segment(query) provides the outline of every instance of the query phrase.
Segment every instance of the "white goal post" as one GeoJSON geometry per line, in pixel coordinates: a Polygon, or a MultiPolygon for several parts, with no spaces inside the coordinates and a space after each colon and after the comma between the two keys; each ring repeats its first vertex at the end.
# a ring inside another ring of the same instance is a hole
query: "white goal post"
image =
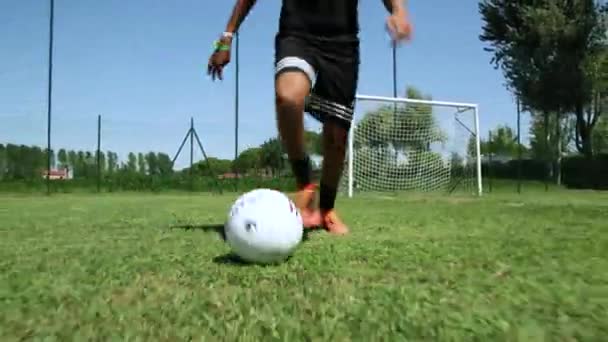
{"type": "Polygon", "coordinates": [[[478,104],[364,95],[357,95],[355,116],[349,135],[348,151],[344,179],[349,198],[357,193],[370,192],[397,192],[408,191],[482,194],[482,178],[478,104]]]}

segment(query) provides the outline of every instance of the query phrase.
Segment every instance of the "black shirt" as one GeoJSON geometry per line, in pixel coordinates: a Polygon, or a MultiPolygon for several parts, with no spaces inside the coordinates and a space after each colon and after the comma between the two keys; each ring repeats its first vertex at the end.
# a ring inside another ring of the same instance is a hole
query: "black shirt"
{"type": "Polygon", "coordinates": [[[280,16],[279,33],[296,33],[312,35],[323,37],[357,36],[359,30],[358,17],[358,0],[282,0],[282,7],[280,16]]]}

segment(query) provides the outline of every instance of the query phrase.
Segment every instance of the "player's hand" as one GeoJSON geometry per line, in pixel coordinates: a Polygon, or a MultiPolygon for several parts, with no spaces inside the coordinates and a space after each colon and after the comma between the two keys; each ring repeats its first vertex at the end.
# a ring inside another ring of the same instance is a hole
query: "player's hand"
{"type": "Polygon", "coordinates": [[[392,40],[396,43],[404,41],[410,40],[412,35],[412,25],[405,10],[399,10],[392,13],[387,19],[386,26],[388,31],[391,36],[392,40]]]}
{"type": "Polygon", "coordinates": [[[207,72],[212,78],[212,80],[218,79],[223,80],[223,69],[230,61],[231,54],[230,53],[230,40],[224,38],[224,39],[219,40],[220,46],[217,46],[212,54],[209,59],[207,72]]]}

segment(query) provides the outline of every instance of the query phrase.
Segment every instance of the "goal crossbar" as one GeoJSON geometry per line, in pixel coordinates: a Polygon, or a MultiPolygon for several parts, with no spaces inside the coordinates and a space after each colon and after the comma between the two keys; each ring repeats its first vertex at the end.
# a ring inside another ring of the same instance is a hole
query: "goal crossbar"
{"type": "Polygon", "coordinates": [[[356,100],[361,101],[376,101],[381,102],[400,103],[421,104],[441,106],[447,107],[462,108],[471,109],[479,107],[477,104],[442,101],[415,99],[393,97],[377,96],[356,94],[356,100]]]}

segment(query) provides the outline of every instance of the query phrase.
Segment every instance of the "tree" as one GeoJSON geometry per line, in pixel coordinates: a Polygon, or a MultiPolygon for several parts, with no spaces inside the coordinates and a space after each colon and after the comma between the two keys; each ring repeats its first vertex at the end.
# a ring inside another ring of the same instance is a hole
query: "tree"
{"type": "Polygon", "coordinates": [[[491,46],[485,49],[493,53],[492,63],[501,68],[510,88],[518,95],[526,109],[539,111],[545,118],[545,124],[549,121],[548,114],[553,113],[561,116],[565,113],[574,113],[577,121],[577,148],[588,157],[592,157],[591,134],[599,113],[586,115],[585,110],[592,101],[593,83],[586,65],[593,64],[588,61],[596,59],[599,51],[605,46],[606,30],[604,19],[608,6],[596,4],[594,0],[566,0],[562,1],[542,0],[535,1],[523,0],[482,0],[478,6],[484,22],[483,32],[480,39],[491,46]]]}
{"type": "Polygon", "coordinates": [[[593,133],[594,133],[593,138],[593,147],[594,153],[603,154],[608,154],[608,116],[604,115],[598,121],[593,133]]]}
{"type": "Polygon", "coordinates": [[[491,131],[491,135],[492,139],[486,147],[494,155],[504,156],[513,158],[517,157],[518,153],[517,137],[512,128],[506,125],[502,125],[491,131]]]}
{"type": "Polygon", "coordinates": [[[118,157],[116,153],[111,151],[107,151],[107,169],[109,174],[111,174],[115,173],[118,169],[118,157]]]}
{"type": "Polygon", "coordinates": [[[67,154],[68,163],[73,173],[73,176],[76,177],[76,176],[79,171],[77,171],[78,169],[78,157],[76,151],[72,150],[69,150],[67,154]]]}
{"type": "Polygon", "coordinates": [[[68,168],[69,166],[67,151],[63,148],[58,151],[57,157],[59,165],[59,168],[68,168]]]}
{"type": "Polygon", "coordinates": [[[261,166],[270,170],[273,176],[276,176],[280,170],[284,169],[285,164],[283,147],[279,138],[275,137],[267,140],[260,146],[260,160],[261,166]]]}
{"type": "Polygon", "coordinates": [[[307,129],[304,133],[304,137],[307,151],[311,154],[321,155],[323,154],[322,139],[322,134],[320,134],[316,132],[308,130],[307,129]]]}
{"type": "MultiPolygon", "coordinates": [[[[447,137],[440,127],[434,114],[432,104],[407,103],[405,104],[385,104],[374,110],[367,112],[363,118],[356,126],[356,137],[353,146],[361,165],[369,165],[369,170],[359,168],[358,172],[367,177],[388,177],[392,174],[407,174],[408,171],[402,168],[412,168],[423,169],[437,164],[437,153],[431,151],[432,143],[444,143],[447,137]],[[381,169],[376,166],[378,165],[382,165],[381,169]]],[[[424,95],[417,89],[409,86],[406,91],[407,98],[414,99],[431,100],[431,96],[424,95]]]]}
{"type": "Polygon", "coordinates": [[[232,161],[213,157],[208,157],[206,161],[204,160],[197,162],[193,165],[194,172],[199,175],[208,175],[215,176],[225,174],[231,172],[232,165],[232,161]]]}
{"type": "MultiPolygon", "coordinates": [[[[159,175],[160,173],[158,166],[157,157],[157,156],[154,152],[150,152],[145,155],[145,164],[147,164],[148,171],[148,175],[159,175]]],[[[140,168],[140,172],[141,174],[141,170],[140,168]]]]}
{"type": "Polygon", "coordinates": [[[97,155],[99,152],[99,166],[96,165],[96,167],[99,167],[99,171],[100,171],[102,175],[106,172],[107,168],[106,158],[106,154],[102,151],[97,152],[96,150],[95,155],[96,159],[98,155],[97,155]]]}
{"type": "Polygon", "coordinates": [[[161,177],[166,177],[172,174],[173,172],[173,166],[171,160],[171,159],[168,154],[162,153],[157,153],[156,157],[157,169],[157,170],[161,177]]]}
{"type": "Polygon", "coordinates": [[[6,174],[8,166],[8,162],[6,152],[6,148],[4,144],[0,144],[0,181],[4,179],[6,176],[6,174]]]}
{"type": "Polygon", "coordinates": [[[137,173],[137,156],[132,152],[131,151],[128,155],[126,167],[126,171],[133,174],[137,173]]]}
{"type": "Polygon", "coordinates": [[[137,156],[137,165],[138,173],[145,175],[147,170],[147,167],[146,158],[145,158],[143,153],[138,153],[137,156]]]}
{"type": "Polygon", "coordinates": [[[261,165],[261,149],[259,146],[254,148],[249,148],[241,152],[238,156],[236,160],[234,160],[233,165],[234,170],[240,173],[246,173],[251,170],[257,170],[261,165]]]}
{"type": "Polygon", "coordinates": [[[532,122],[530,128],[530,147],[532,156],[538,159],[542,159],[555,156],[559,153],[565,153],[569,152],[574,141],[575,127],[575,119],[572,117],[559,117],[555,114],[547,116],[548,120],[547,125],[549,129],[545,131],[545,116],[532,112],[532,122]]]}

